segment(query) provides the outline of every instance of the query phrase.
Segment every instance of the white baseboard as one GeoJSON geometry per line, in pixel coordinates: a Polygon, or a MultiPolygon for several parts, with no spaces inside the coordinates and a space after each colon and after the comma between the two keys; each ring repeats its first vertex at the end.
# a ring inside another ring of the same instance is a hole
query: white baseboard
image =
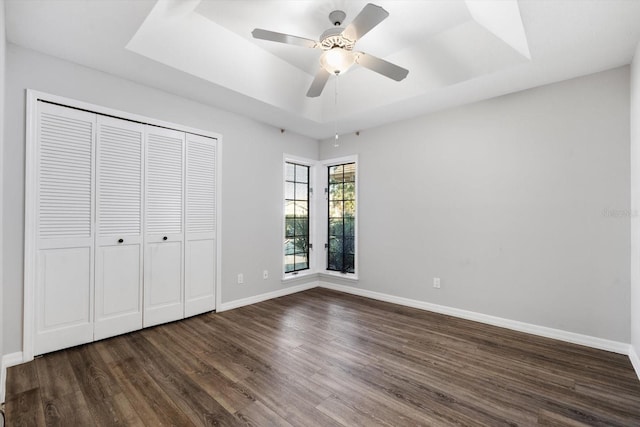
{"type": "Polygon", "coordinates": [[[6,394],[6,374],[7,368],[23,363],[23,352],[16,352],[2,356],[0,370],[0,403],[4,403],[6,394]]]}
{"type": "Polygon", "coordinates": [[[313,281],[311,282],[284,288],[279,290],[241,299],[235,300],[221,304],[216,308],[216,312],[221,312],[253,304],[299,292],[318,287],[319,281],[313,281]]]}
{"type": "Polygon", "coordinates": [[[640,380],[640,358],[633,345],[629,345],[629,349],[628,354],[633,367],[639,380],[640,380]]]}
{"type": "Polygon", "coordinates": [[[503,318],[426,302],[367,290],[353,287],[325,282],[320,282],[319,286],[330,289],[387,302],[420,309],[470,320],[540,336],[555,339],[621,354],[629,355],[629,344],[575,333],[503,318]]]}

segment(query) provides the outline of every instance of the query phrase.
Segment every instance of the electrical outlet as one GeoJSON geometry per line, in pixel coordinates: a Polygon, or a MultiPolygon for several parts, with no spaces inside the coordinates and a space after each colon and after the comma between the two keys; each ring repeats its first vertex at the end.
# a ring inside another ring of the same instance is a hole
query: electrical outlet
{"type": "Polygon", "coordinates": [[[433,280],[433,287],[439,289],[441,286],[441,279],[438,277],[434,277],[433,280]]]}
{"type": "Polygon", "coordinates": [[[239,275],[238,273],[237,279],[237,283],[240,284],[244,284],[244,278],[242,273],[240,273],[239,275]]]}
{"type": "Polygon", "coordinates": [[[264,270],[263,273],[263,278],[264,280],[268,279],[268,270],[264,270]]]}

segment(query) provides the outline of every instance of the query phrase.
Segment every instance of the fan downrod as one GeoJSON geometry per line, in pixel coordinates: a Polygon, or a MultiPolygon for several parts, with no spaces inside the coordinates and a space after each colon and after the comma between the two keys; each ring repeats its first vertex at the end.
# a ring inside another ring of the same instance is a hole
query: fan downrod
{"type": "Polygon", "coordinates": [[[335,26],[340,26],[346,17],[346,13],[344,11],[340,10],[333,10],[329,15],[329,19],[331,23],[335,26]]]}

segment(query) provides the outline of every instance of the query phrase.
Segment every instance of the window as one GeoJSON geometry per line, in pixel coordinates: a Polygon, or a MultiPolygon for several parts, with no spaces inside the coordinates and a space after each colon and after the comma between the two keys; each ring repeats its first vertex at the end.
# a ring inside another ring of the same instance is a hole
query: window
{"type": "Polygon", "coordinates": [[[328,166],[328,235],[327,258],[327,270],[336,271],[343,273],[355,273],[356,237],[356,162],[328,166]]]}
{"type": "Polygon", "coordinates": [[[309,223],[310,219],[309,212],[309,202],[310,186],[309,182],[310,166],[291,162],[285,162],[285,221],[284,252],[284,273],[296,273],[300,271],[309,269],[309,256],[310,240],[309,223]]]}

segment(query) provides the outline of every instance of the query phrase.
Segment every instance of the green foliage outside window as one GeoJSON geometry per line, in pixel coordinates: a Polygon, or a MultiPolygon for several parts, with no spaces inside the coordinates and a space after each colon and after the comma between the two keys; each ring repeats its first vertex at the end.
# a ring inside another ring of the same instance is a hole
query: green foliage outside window
{"type": "Polygon", "coordinates": [[[355,265],[356,193],[356,163],[349,163],[329,167],[328,190],[328,246],[327,269],[347,273],[355,273],[355,265]]]}
{"type": "Polygon", "coordinates": [[[284,238],[285,248],[285,273],[289,273],[309,269],[309,166],[286,162],[285,165],[285,234],[284,238]]]}

